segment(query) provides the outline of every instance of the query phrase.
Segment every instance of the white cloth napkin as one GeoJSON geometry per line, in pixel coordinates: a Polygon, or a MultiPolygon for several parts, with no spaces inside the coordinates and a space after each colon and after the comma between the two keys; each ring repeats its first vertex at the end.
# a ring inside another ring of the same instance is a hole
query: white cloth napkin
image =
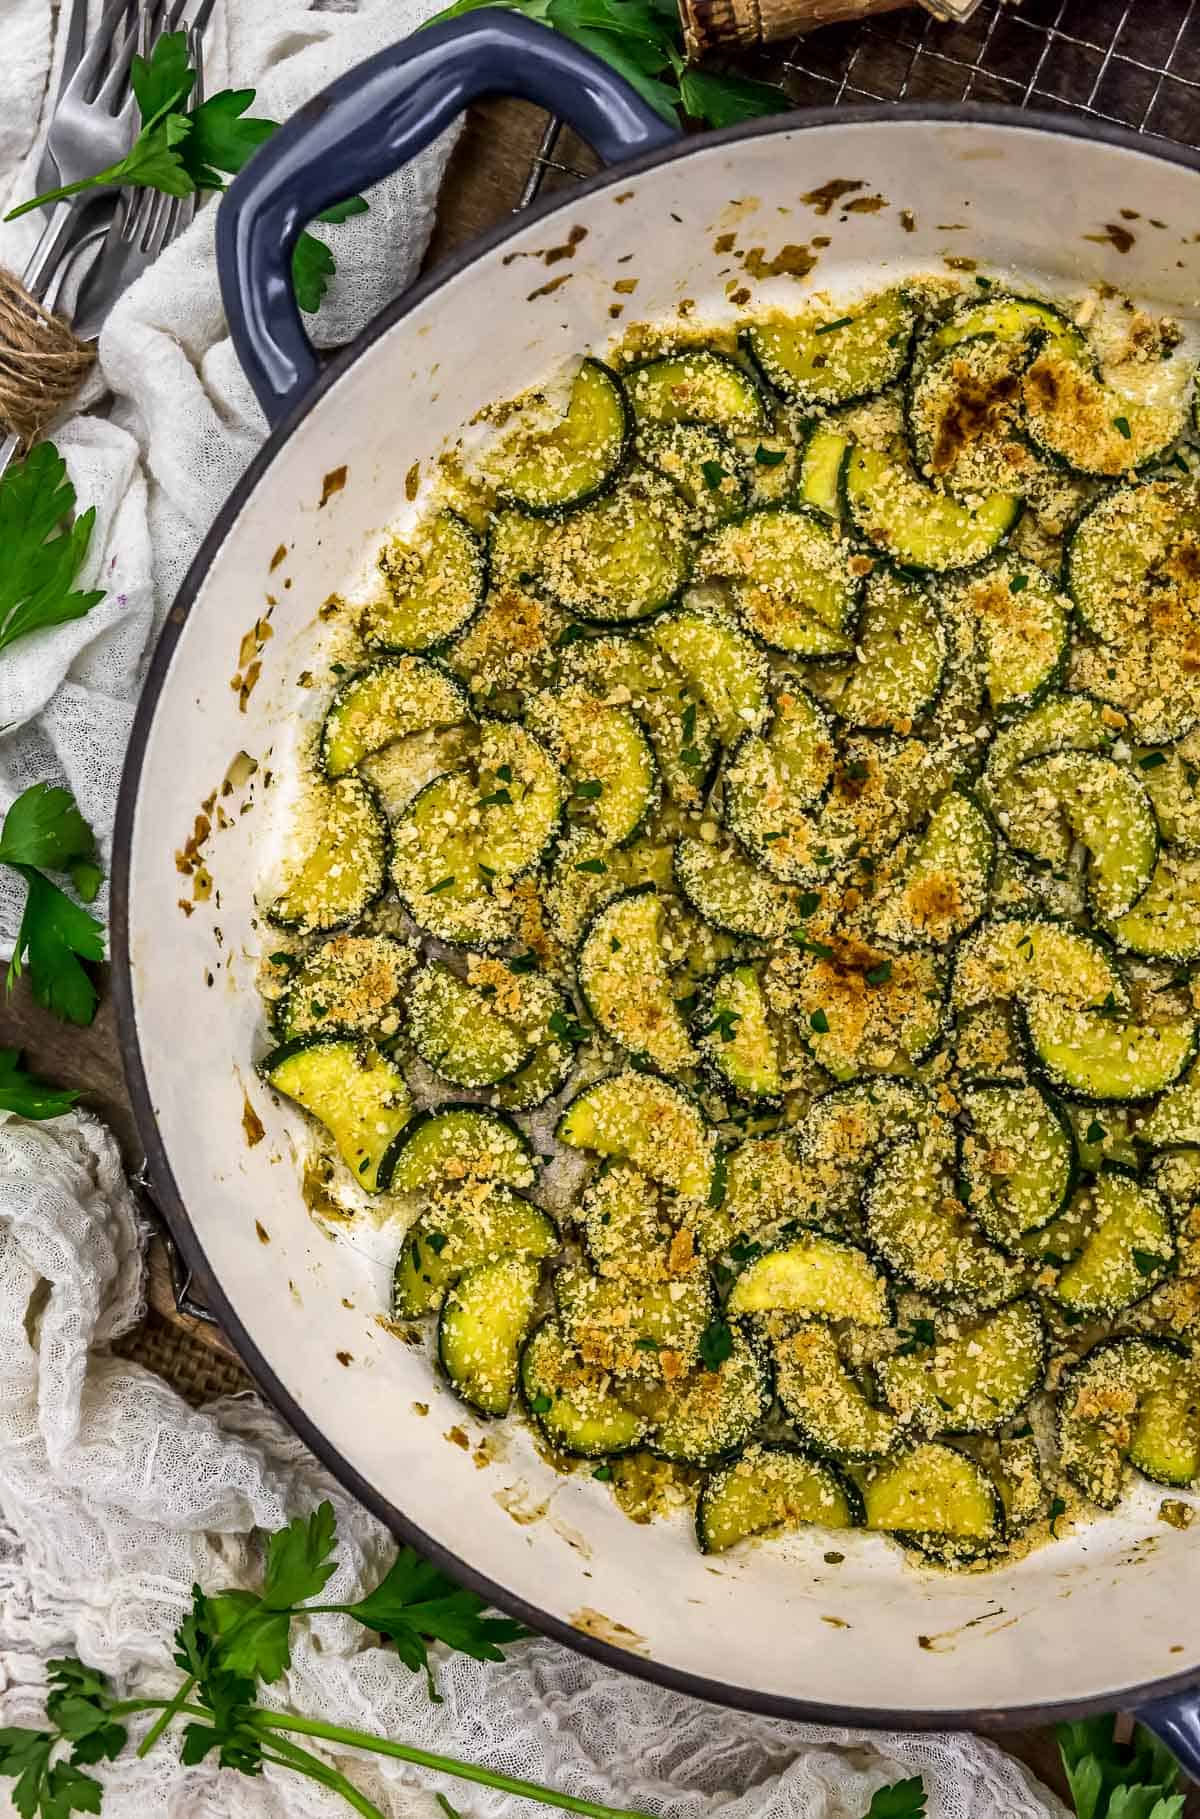
{"type": "MultiPolygon", "coordinates": [[[[38,1126],[0,1115],[0,1724],[40,1722],[47,1657],[70,1653],[152,1695],[175,1685],[170,1639],[197,1581],[209,1588],[255,1581],[255,1527],[272,1527],[329,1495],[338,1509],[342,1563],[331,1597],[375,1581],[392,1544],[256,1397],[246,1395],[194,1412],[160,1380],[110,1350],[141,1316],[143,1232],[110,1133],[85,1114],[38,1126]]],[[[821,1730],[716,1710],[604,1669],[541,1639],[522,1644],[501,1667],[453,1657],[438,1665],[444,1705],[430,1704],[422,1681],[343,1618],[298,1627],[284,1698],[303,1713],[380,1731],[617,1806],[650,1809],[680,1819],[860,1819],[876,1786],[919,1771],[926,1777],[932,1819],[1060,1819],[1061,1804],[997,1748],[964,1736],[906,1736],[821,1730]]],[[[98,508],[87,579],[109,595],[87,620],[33,637],[0,657],[0,806],[36,777],[67,781],[98,832],[106,858],[119,769],[149,642],[210,519],[265,432],[225,335],[213,263],[211,206],[119,304],[100,344],[104,376],[117,402],[108,416],[78,415],[55,432],[83,505],[98,508]]],[[[256,84],[259,110],[279,118],[340,71],[417,24],[430,0],[365,0],[357,16],[308,11],[291,0],[230,0],[208,37],[207,86],[256,84]]],[[[341,340],[414,276],[426,243],[449,138],[372,197],[372,215],[335,230],[339,275],[320,321],[322,339],[341,340]]],[[[309,1783],[270,1772],[253,1781],[207,1764],[185,1770],[166,1741],[148,1759],[101,1766],[105,1819],[300,1819],[348,1810],[309,1783]]],[[[25,196],[50,51],[47,0],[4,0],[0,8],[0,195],[25,196]]],[[[533,1810],[505,1796],[375,1764],[359,1768],[367,1793],[394,1814],[439,1819],[429,1788],[440,1784],[466,1815],[511,1816],[533,1810]]],[[[26,221],[0,230],[0,258],[19,268],[36,231],[26,221]]],[[[15,934],[15,899],[0,897],[0,945],[15,934]]]]}

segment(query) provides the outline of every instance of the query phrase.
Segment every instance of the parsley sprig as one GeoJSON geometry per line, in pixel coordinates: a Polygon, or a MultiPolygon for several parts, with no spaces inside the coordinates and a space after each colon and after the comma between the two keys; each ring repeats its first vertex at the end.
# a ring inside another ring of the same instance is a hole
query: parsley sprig
{"type": "Polygon", "coordinates": [[[1109,1716],[1056,1726],[1060,1753],[1078,1819],[1180,1819],[1185,1795],[1174,1792],[1180,1769],[1168,1748],[1143,1726],[1135,1725],[1129,1743],[1115,1741],[1115,1721],[1109,1716]]]}
{"type": "MultiPolygon", "coordinates": [[[[187,113],[187,103],[196,82],[196,71],[191,67],[186,31],[162,34],[153,44],[149,58],[134,57],[129,75],[140,117],[140,129],[126,157],[87,178],[44,192],[8,212],[10,220],[41,206],[97,187],[150,187],[172,196],[225,189],[225,177],[238,173],[262,143],[276,131],[279,123],[246,113],[256,97],[254,89],[220,90],[187,113]]],[[[326,242],[307,232],[301,235],[292,262],[297,301],[305,312],[317,310],[336,265],[326,242]]],[[[360,197],[353,197],[321,214],[320,221],[334,224],[366,211],[368,204],[360,197]]]]}
{"type": "Polygon", "coordinates": [[[35,630],[66,623],[86,615],[104,596],[102,590],[75,590],[74,584],[85,558],[96,515],[91,507],[67,524],[77,499],[62,457],[51,442],[37,444],[22,461],[14,463],[0,479],[0,630],[0,651],[35,630]]]}
{"type": "MultiPolygon", "coordinates": [[[[548,25],[608,62],[672,126],[687,118],[716,128],[785,109],[791,104],[782,89],[736,74],[692,67],[685,62],[680,22],[675,0],[503,0],[509,8],[548,25]]],[[[454,0],[428,24],[460,16],[495,0],[454,0]]]]}
{"type": "Polygon", "coordinates": [[[46,876],[44,868],[69,876],[78,896],[87,904],[95,899],[103,876],[96,861],[94,837],[68,790],[44,782],[33,785],[13,801],[0,828],[0,861],[26,880],[27,896],[6,981],[9,990],[27,969],[35,1001],[61,1018],[81,1026],[89,1024],[95,1013],[98,993],[83,963],[104,959],[104,932],[101,923],[46,876]]]}
{"type": "Polygon", "coordinates": [[[58,1117],[70,1110],[80,1096],[77,1091],[55,1088],[26,1071],[21,1062],[20,1052],[14,1048],[0,1048],[0,1110],[11,1112],[30,1120],[46,1120],[58,1117]]]}
{"type": "MultiPolygon", "coordinates": [[[[431,1697],[437,1697],[427,1650],[431,1639],[480,1660],[501,1660],[503,1647],[528,1634],[517,1622],[487,1614],[481,1598],[456,1584],[405,1546],[373,1592],[353,1603],[318,1601],[336,1567],[336,1519],[327,1501],[308,1516],[297,1518],[268,1538],[261,1588],[206,1593],[196,1585],[191,1609],[175,1632],[175,1660],[185,1676],[172,1699],[121,1699],[109,1679],[72,1658],[50,1661],[46,1728],[0,1728],[0,1775],[15,1777],[11,1802],[22,1819],[69,1819],[72,1812],[100,1813],[104,1788],[86,1767],[119,1757],[129,1741],[128,1719],[154,1713],[153,1722],[136,1750],[146,1756],[176,1721],[182,1721],[181,1759],[190,1766],[215,1753],[221,1768],[255,1777],[267,1766],[292,1771],[339,1795],[364,1819],[385,1819],[380,1811],[345,1775],[295,1740],[301,1737],[394,1758],[594,1819],[646,1819],[371,1733],[259,1706],[259,1688],[277,1681],[289,1666],[292,1623],[325,1611],[345,1614],[394,1645],[407,1666],[427,1676],[431,1697]]],[[[458,1818],[449,1802],[439,1795],[443,1811],[458,1818]]]]}

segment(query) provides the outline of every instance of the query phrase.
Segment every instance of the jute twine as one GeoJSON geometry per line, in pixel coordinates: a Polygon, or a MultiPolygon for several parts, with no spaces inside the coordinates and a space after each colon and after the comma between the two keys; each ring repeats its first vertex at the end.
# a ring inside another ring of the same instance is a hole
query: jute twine
{"type": "Polygon", "coordinates": [[[96,357],[94,347],[79,340],[67,323],[38,303],[13,274],[0,265],[0,430],[18,436],[25,447],[32,443],[78,389],[96,357]]]}

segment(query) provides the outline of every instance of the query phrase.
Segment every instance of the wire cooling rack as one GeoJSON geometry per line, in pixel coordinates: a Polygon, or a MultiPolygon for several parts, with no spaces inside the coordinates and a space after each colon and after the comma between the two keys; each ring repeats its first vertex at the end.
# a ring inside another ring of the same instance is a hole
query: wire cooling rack
{"type": "MultiPolygon", "coordinates": [[[[1150,136],[1200,147],[1200,0],[1026,0],[1015,5],[986,0],[967,24],[944,24],[913,8],[863,21],[826,27],[790,42],[763,47],[738,61],[746,73],[781,84],[796,107],[877,101],[981,101],[1064,112],[1119,124],[1150,136]]],[[[568,181],[583,174],[556,153],[560,124],[551,120],[530,170],[519,205],[532,201],[547,180],[568,181]]]]}

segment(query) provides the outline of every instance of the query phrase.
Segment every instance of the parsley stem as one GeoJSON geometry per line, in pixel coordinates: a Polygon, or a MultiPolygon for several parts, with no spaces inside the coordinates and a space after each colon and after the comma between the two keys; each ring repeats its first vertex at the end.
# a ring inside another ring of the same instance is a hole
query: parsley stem
{"type": "Polygon", "coordinates": [[[251,1723],[256,1730],[297,1732],[402,1760],[465,1780],[471,1781],[580,1815],[585,1819],[649,1819],[648,1815],[638,1814],[582,1800],[524,1780],[504,1775],[479,1766],[355,1730],[311,1719],[274,1714],[259,1710],[254,1713],[251,1723]]]}
{"type": "Polygon", "coordinates": [[[3,219],[7,221],[15,219],[39,207],[68,198],[94,186],[102,186],[113,182],[118,168],[114,166],[89,177],[48,191],[22,203],[8,212],[3,219]]]}
{"type": "Polygon", "coordinates": [[[182,1710],[188,1696],[196,1685],[195,1676],[190,1676],[182,1682],[171,1700],[164,1708],[138,1747],[137,1754],[139,1758],[144,1758],[177,1714],[182,1710]]]}
{"type": "Polygon", "coordinates": [[[269,1750],[264,1751],[263,1760],[278,1766],[290,1768],[338,1794],[365,1819],[384,1819],[381,1809],[360,1792],[348,1778],[310,1753],[282,1738],[275,1738],[269,1750]]]}

